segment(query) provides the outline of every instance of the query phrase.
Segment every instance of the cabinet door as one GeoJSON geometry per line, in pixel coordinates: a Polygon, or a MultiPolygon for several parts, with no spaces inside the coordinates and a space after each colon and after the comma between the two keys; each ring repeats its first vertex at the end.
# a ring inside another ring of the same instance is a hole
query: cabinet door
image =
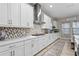
{"type": "Polygon", "coordinates": [[[53,40],[54,37],[52,33],[51,36],[51,43],[54,42],[54,38],[53,40]]]}
{"type": "Polygon", "coordinates": [[[4,51],[6,52],[2,52],[1,51],[0,56],[12,56],[12,52],[8,51],[4,51]]]}
{"type": "Polygon", "coordinates": [[[21,6],[21,25],[24,27],[31,27],[33,24],[33,7],[30,6],[30,5],[22,3],[21,6]]]}
{"type": "Polygon", "coordinates": [[[19,46],[21,47],[17,47],[13,49],[13,56],[24,56],[24,49],[25,51],[24,46],[19,46]]]}
{"type": "Polygon", "coordinates": [[[8,24],[14,26],[20,26],[20,4],[16,3],[8,3],[8,24]]]}
{"type": "Polygon", "coordinates": [[[11,13],[12,25],[16,26],[20,26],[20,4],[16,3],[11,3],[11,13]]]}
{"type": "Polygon", "coordinates": [[[43,44],[42,43],[42,39],[41,38],[37,38],[39,39],[39,48],[41,51],[43,44]]]}
{"type": "Polygon", "coordinates": [[[45,36],[46,42],[46,46],[50,45],[49,44],[50,39],[49,38],[49,34],[45,36]]]}
{"type": "Polygon", "coordinates": [[[43,36],[39,38],[39,49],[42,50],[44,48],[45,42],[44,43],[45,39],[43,37],[43,36]]]}
{"type": "Polygon", "coordinates": [[[49,45],[52,41],[52,37],[50,33],[49,36],[49,45]]]}
{"type": "Polygon", "coordinates": [[[29,41],[25,41],[25,56],[32,56],[33,55],[32,50],[32,45],[31,40],[27,40],[29,41]]]}
{"type": "Polygon", "coordinates": [[[7,3],[0,3],[0,25],[7,25],[7,3]]]}
{"type": "Polygon", "coordinates": [[[35,55],[38,51],[39,53],[39,39],[35,38],[37,39],[33,39],[32,41],[32,45],[33,55],[35,55]]]}

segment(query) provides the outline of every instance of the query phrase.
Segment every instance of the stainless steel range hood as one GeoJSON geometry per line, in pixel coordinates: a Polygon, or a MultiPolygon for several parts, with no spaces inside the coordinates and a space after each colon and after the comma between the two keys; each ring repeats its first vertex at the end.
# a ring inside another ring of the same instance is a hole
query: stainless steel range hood
{"type": "Polygon", "coordinates": [[[38,24],[41,25],[45,23],[43,20],[44,20],[43,17],[43,15],[41,14],[43,14],[41,10],[41,5],[37,3],[34,5],[34,24],[38,24]]]}

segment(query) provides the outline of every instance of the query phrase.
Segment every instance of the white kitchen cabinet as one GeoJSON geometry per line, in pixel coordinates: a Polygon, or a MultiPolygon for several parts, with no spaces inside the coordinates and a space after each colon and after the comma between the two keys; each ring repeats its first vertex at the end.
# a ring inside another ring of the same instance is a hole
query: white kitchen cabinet
{"type": "Polygon", "coordinates": [[[39,50],[43,49],[43,43],[42,45],[43,41],[42,37],[38,38],[39,40],[39,50]]]}
{"type": "Polygon", "coordinates": [[[25,42],[25,56],[32,56],[33,55],[32,50],[32,41],[30,40],[26,41],[25,42]]]}
{"type": "Polygon", "coordinates": [[[10,49],[12,52],[12,56],[24,56],[25,54],[25,50],[24,41],[20,41],[22,42],[12,43],[14,44],[10,45],[10,49]]]}
{"type": "Polygon", "coordinates": [[[18,3],[0,3],[0,26],[4,26],[5,28],[5,24],[7,26],[15,26],[16,27],[20,25],[20,7],[18,3]]]}
{"type": "Polygon", "coordinates": [[[8,25],[7,24],[7,3],[0,3],[0,26],[8,25]]]}
{"type": "Polygon", "coordinates": [[[48,34],[47,36],[46,34],[47,44],[45,45],[49,45],[50,43],[50,34],[48,34]]]}
{"type": "Polygon", "coordinates": [[[37,37],[36,39],[32,39],[32,47],[33,55],[35,55],[38,51],[39,53],[39,39],[37,37]]]}
{"type": "Polygon", "coordinates": [[[43,24],[42,28],[51,29],[52,29],[52,27],[51,18],[45,14],[44,15],[44,20],[45,24],[43,24]]]}
{"type": "Polygon", "coordinates": [[[57,34],[55,32],[54,37],[54,39],[57,39],[57,34]]]}
{"type": "Polygon", "coordinates": [[[25,54],[23,53],[25,53],[24,49],[25,51],[24,47],[25,48],[24,46],[19,46],[21,47],[17,47],[13,49],[13,56],[24,56],[25,54]]]}
{"type": "Polygon", "coordinates": [[[56,37],[55,34],[56,33],[51,34],[52,38],[51,36],[52,39],[51,40],[53,43],[56,39],[54,38],[56,37]]]}
{"type": "Polygon", "coordinates": [[[7,5],[8,9],[8,19],[7,20],[9,25],[16,27],[19,27],[20,25],[20,4],[18,3],[8,3],[8,7],[7,5]]]}
{"type": "Polygon", "coordinates": [[[48,36],[46,35],[42,35],[44,36],[41,36],[37,39],[39,39],[39,50],[41,50],[45,48],[48,44],[48,36]]]}
{"type": "Polygon", "coordinates": [[[9,44],[1,46],[0,47],[0,56],[4,55],[5,57],[6,55],[13,56],[24,56],[25,54],[24,50],[25,51],[24,47],[25,49],[24,44],[24,42],[22,42],[24,41],[20,42],[9,44]]]}
{"type": "Polygon", "coordinates": [[[54,36],[51,34],[49,34],[49,41],[51,44],[54,40],[54,36]]]}
{"type": "Polygon", "coordinates": [[[24,56],[24,46],[19,46],[21,47],[14,48],[7,51],[2,52],[1,51],[0,56],[24,56]]]}
{"type": "Polygon", "coordinates": [[[32,56],[36,54],[40,51],[46,47],[51,43],[55,41],[58,37],[58,33],[51,33],[53,34],[48,34],[36,37],[37,38],[31,38],[31,39],[18,42],[8,44],[4,45],[1,46],[0,44],[0,56],[32,56]]]}
{"type": "Polygon", "coordinates": [[[59,33],[55,33],[51,34],[53,35],[53,41],[57,40],[59,37],[59,33]]]}
{"type": "Polygon", "coordinates": [[[47,46],[48,44],[48,35],[44,35],[43,37],[42,35],[42,40],[43,42],[42,41],[43,47],[43,48],[47,46]]]}
{"type": "Polygon", "coordinates": [[[30,5],[22,3],[21,6],[21,26],[23,27],[32,28],[33,26],[33,17],[34,19],[33,14],[33,7],[30,6],[30,5]]]}
{"type": "Polygon", "coordinates": [[[0,6],[0,26],[4,26],[4,28],[6,24],[8,27],[20,27],[33,28],[33,19],[34,18],[33,14],[34,16],[33,11],[33,7],[28,4],[20,3],[22,4],[18,3],[1,3],[0,6]]]}

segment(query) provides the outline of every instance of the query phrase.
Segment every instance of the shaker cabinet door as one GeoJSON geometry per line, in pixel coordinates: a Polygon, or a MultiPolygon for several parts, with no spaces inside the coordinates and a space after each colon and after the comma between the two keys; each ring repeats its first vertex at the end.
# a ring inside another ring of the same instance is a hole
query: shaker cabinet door
{"type": "Polygon", "coordinates": [[[16,26],[20,26],[20,4],[18,3],[12,3],[11,6],[11,13],[12,25],[16,26]]]}
{"type": "Polygon", "coordinates": [[[22,3],[21,6],[21,23],[22,27],[29,27],[33,26],[33,7],[30,6],[30,5],[22,3]]]}
{"type": "Polygon", "coordinates": [[[8,24],[11,25],[15,27],[20,26],[20,4],[18,3],[8,3],[8,24]]]}
{"type": "Polygon", "coordinates": [[[38,52],[39,52],[40,47],[39,46],[39,39],[37,38],[32,40],[32,45],[33,55],[34,55],[38,52]]]}
{"type": "Polygon", "coordinates": [[[19,46],[21,47],[14,48],[13,53],[14,56],[24,56],[24,52],[25,54],[24,50],[24,46],[19,46]]]}
{"type": "Polygon", "coordinates": [[[7,3],[0,3],[0,26],[3,25],[7,25],[7,3]]]}
{"type": "Polygon", "coordinates": [[[25,41],[25,56],[32,56],[33,55],[32,51],[32,47],[31,40],[27,41],[25,41]]]}

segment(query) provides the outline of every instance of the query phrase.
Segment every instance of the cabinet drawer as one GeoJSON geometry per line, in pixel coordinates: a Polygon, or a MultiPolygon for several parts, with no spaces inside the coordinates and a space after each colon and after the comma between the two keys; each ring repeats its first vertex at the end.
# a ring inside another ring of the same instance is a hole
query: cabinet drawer
{"type": "Polygon", "coordinates": [[[24,41],[20,42],[17,42],[12,45],[15,47],[23,46],[24,45],[24,41]]]}
{"type": "Polygon", "coordinates": [[[9,49],[10,45],[3,45],[5,46],[0,46],[0,52],[6,51],[10,49],[10,47],[9,49]]]}
{"type": "Polygon", "coordinates": [[[14,43],[1,46],[0,47],[0,52],[2,52],[13,48],[18,47],[24,45],[24,44],[23,40],[22,42],[18,42],[14,43]]]}

